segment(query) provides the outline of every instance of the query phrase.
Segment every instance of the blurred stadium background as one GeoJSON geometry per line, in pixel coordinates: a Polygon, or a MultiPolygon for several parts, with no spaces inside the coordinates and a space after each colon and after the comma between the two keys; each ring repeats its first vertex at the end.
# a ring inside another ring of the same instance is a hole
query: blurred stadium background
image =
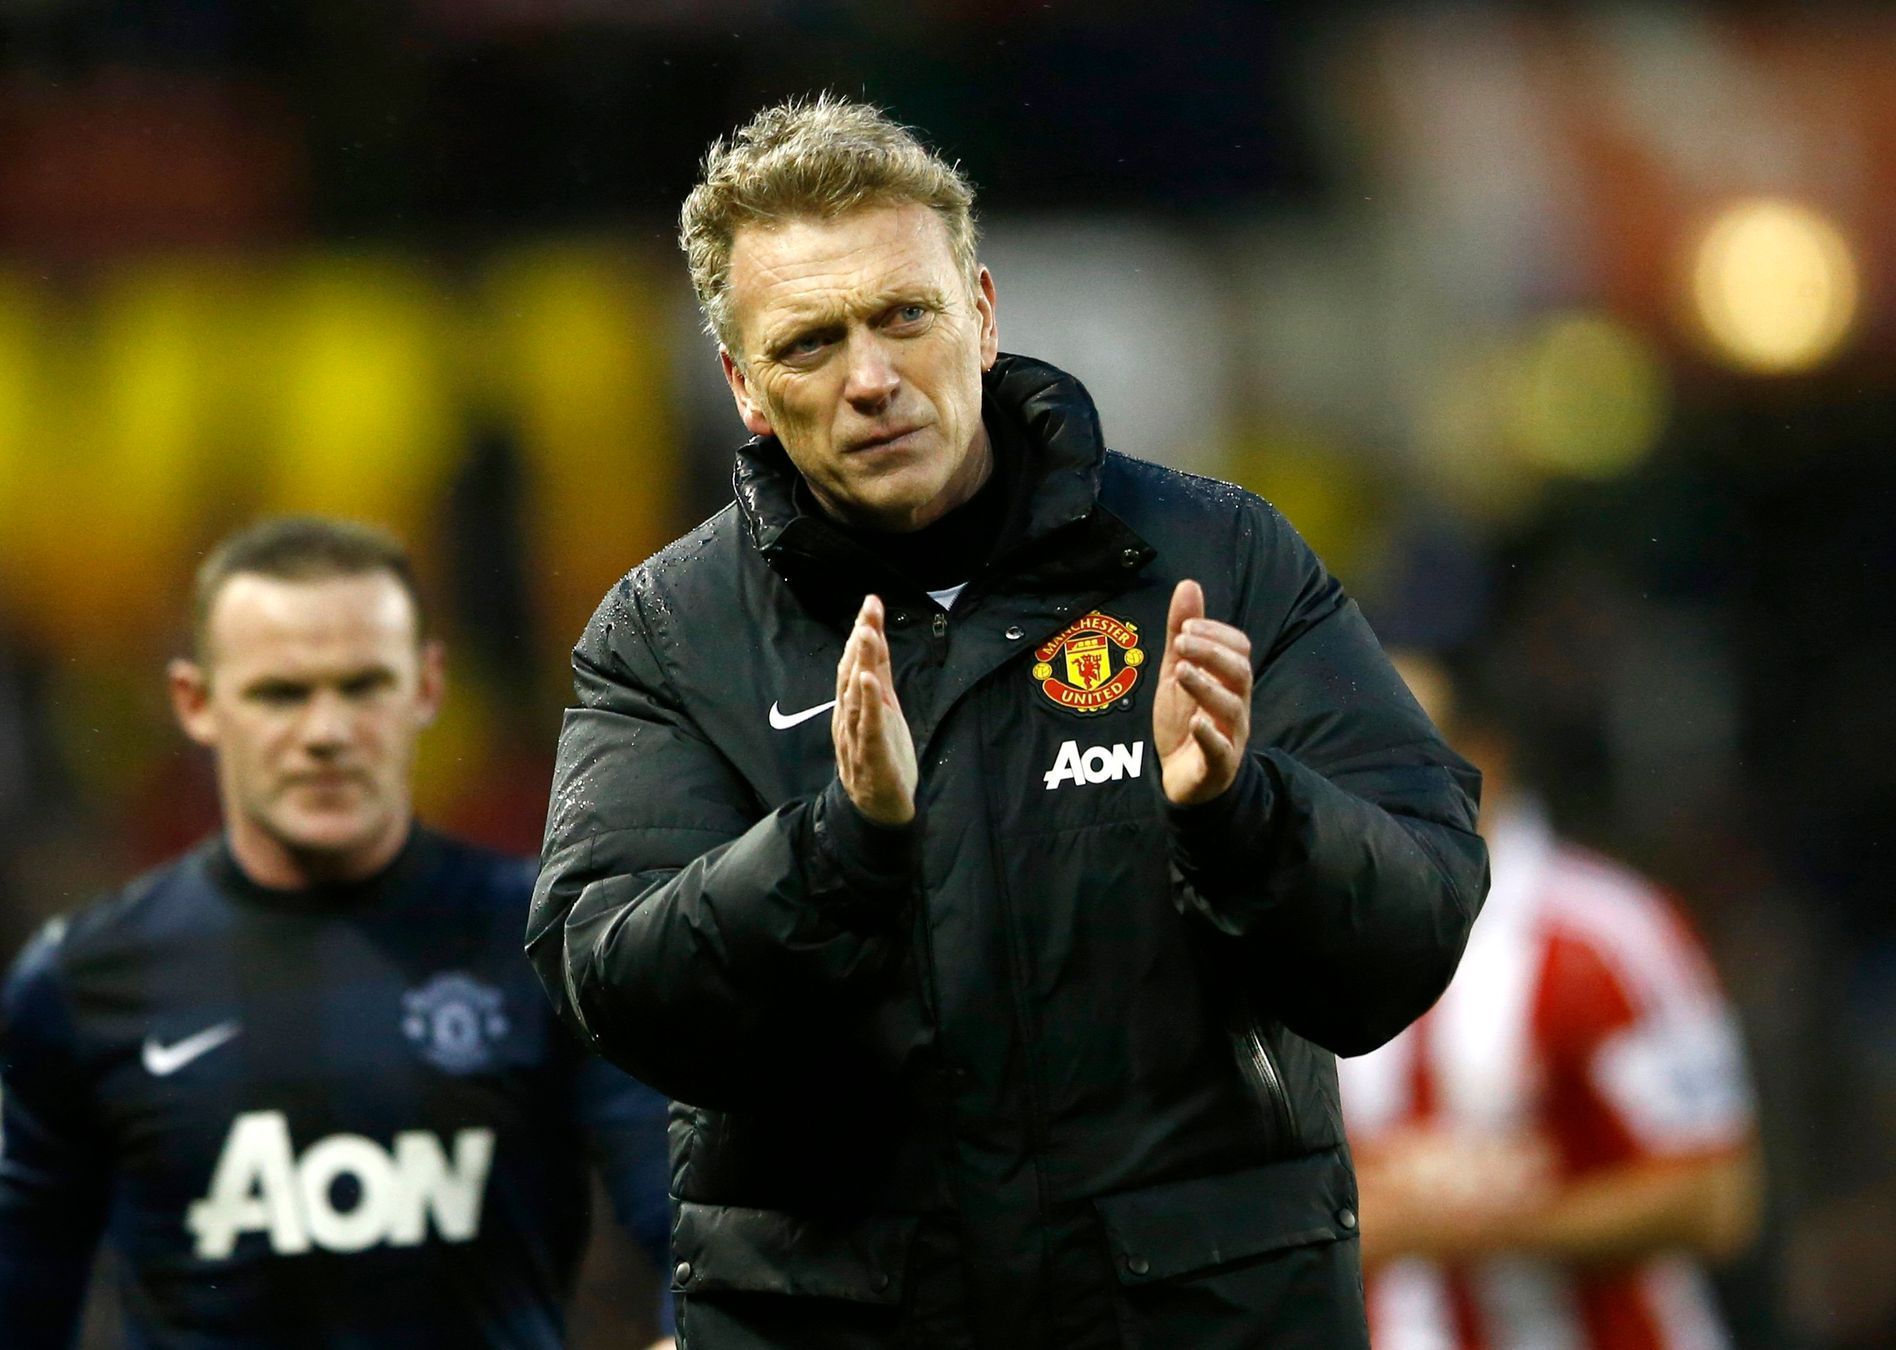
{"type": "MultiPolygon", "coordinates": [[[[172,730],[161,687],[191,569],[218,533],[260,512],[314,509],[383,520],[417,546],[455,658],[450,715],[424,746],[424,814],[489,842],[535,849],[571,638],[622,570],[721,502],[738,425],[692,310],[671,224],[705,143],[769,99],[828,86],[879,101],[965,163],[979,187],[1006,348],[1054,359],[1090,384],[1116,446],[1250,485],[1281,505],[1361,598],[1387,640],[1480,650],[1513,699],[1561,821],[1672,885],[1701,925],[1744,1016],[1762,1095],[1772,1195],[1766,1242],[1725,1287],[1744,1345],[1845,1349],[1896,1343],[1896,927],[1891,913],[1896,565],[1896,16],[1880,5],[1429,4],[935,0],[0,0],[0,942],[9,954],[38,920],[196,838],[215,821],[209,769],[172,730]]],[[[644,1275],[608,1249],[587,1281],[583,1343],[644,1314],[644,1275]]]]}

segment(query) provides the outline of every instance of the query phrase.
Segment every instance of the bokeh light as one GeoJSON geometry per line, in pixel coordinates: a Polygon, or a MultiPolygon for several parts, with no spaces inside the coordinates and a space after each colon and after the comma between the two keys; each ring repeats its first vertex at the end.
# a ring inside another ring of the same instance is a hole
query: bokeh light
{"type": "Polygon", "coordinates": [[[1764,374],[1796,373],[1820,365],[1840,348],[1856,316],[1859,297],[1858,267],[1845,236],[1825,215],[1807,205],[1783,199],[1759,198],[1732,204],[1715,218],[1696,248],[1692,274],[1692,296],[1698,320],[1718,357],[1743,370],[1764,374]]]}
{"type": "Polygon", "coordinates": [[[1605,480],[1628,472],[1648,455],[1663,430],[1669,401],[1665,371],[1650,343],[1630,326],[1603,314],[1568,313],[1552,316],[1531,332],[1513,355],[1505,396],[1508,445],[1518,456],[1547,473],[1605,480]]]}

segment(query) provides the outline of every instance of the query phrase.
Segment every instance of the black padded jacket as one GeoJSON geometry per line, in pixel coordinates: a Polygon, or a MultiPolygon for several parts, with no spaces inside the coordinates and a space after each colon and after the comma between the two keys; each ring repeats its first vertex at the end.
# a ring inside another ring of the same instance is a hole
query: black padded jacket
{"type": "Polygon", "coordinates": [[[1006,355],[987,377],[984,417],[1006,419],[1031,492],[1018,535],[975,574],[949,611],[797,501],[795,472],[773,439],[739,451],[733,504],[635,569],[607,595],[574,652],[577,699],[565,719],[527,950],[561,1015],[607,1056],[677,1100],[672,1119],[675,1286],[688,1350],[739,1348],[1364,1346],[1353,1177],[1342,1139],[1333,1055],[1368,1051],[1421,1014],[1448,983],[1486,889],[1486,853],[1474,829],[1478,776],[1443,744],[1379,649],[1359,611],[1278,512],[1250,493],[1106,451],[1090,398],[1070,375],[1006,355]],[[1248,632],[1256,666],[1251,747],[1238,783],[1214,803],[1178,811],[1160,793],[1149,718],[1172,588],[1187,576],[1204,584],[1208,613],[1248,632]],[[885,597],[897,690],[919,754],[918,822],[902,831],[871,827],[836,784],[826,704],[854,612],[870,590],[885,597]]]}

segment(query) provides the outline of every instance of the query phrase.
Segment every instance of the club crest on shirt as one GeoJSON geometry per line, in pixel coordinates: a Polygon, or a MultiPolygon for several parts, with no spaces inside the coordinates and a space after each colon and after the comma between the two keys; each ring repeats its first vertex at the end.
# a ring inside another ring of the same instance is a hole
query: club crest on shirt
{"type": "Polygon", "coordinates": [[[1140,649],[1137,626],[1094,610],[1035,650],[1031,675],[1045,696],[1062,709],[1079,714],[1102,713],[1128,694],[1136,683],[1146,654],[1140,649]]]}
{"type": "Polygon", "coordinates": [[[464,1074],[486,1071],[495,1066],[497,1045],[510,1029],[501,990],[462,972],[443,972],[403,995],[403,1031],[425,1060],[447,1073],[464,1074]]]}

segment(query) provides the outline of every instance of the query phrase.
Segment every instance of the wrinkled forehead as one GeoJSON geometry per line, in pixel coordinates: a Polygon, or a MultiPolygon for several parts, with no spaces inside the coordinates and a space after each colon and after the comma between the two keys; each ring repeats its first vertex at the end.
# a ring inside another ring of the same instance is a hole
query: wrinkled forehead
{"type": "Polygon", "coordinates": [[[362,574],[292,579],[240,572],[229,578],[213,597],[206,623],[204,659],[217,668],[242,668],[254,672],[266,667],[309,673],[405,660],[419,645],[418,617],[408,591],[390,572],[378,571],[362,574]]]}
{"type": "Polygon", "coordinates": [[[729,277],[733,311],[742,333],[759,320],[772,324],[830,318],[851,307],[918,288],[965,290],[946,225],[932,207],[912,204],[866,206],[834,217],[806,216],[746,224],[734,236],[729,277]]]}

